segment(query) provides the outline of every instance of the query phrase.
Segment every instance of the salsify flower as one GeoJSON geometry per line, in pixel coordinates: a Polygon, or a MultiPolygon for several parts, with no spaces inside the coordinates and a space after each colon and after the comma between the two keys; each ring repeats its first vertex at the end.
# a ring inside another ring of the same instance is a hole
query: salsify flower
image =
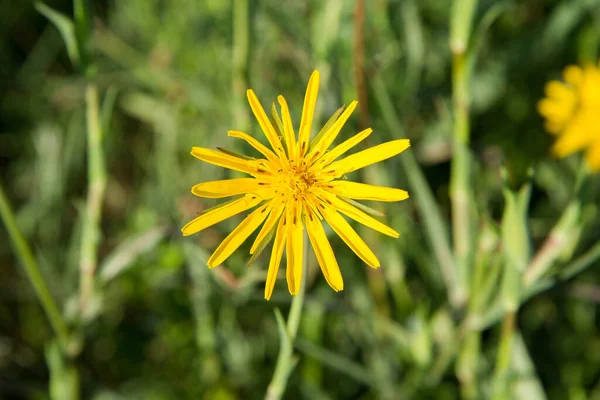
{"type": "Polygon", "coordinates": [[[252,177],[205,182],[191,188],[194,195],[206,198],[219,198],[242,195],[234,200],[209,210],[184,226],[181,230],[185,236],[196,233],[237,214],[256,207],[222,242],[207,261],[210,269],[221,264],[263,223],[249,253],[255,255],[274,237],[265,288],[265,299],[271,296],[285,248],[287,262],[286,275],[289,290],[292,295],[299,293],[303,270],[304,227],[326,280],[335,291],[343,290],[342,275],[322,224],[324,219],[350,248],[370,267],[378,268],[380,263],[372,251],[341,214],[384,234],[397,238],[400,234],[361,210],[366,208],[353,200],[399,201],[408,198],[408,193],[400,189],[376,186],[339,179],[348,173],[397,155],[409,147],[409,141],[405,139],[390,141],[338,160],[343,155],[370,135],[373,129],[366,129],[328,151],[358,103],[354,100],[347,109],[339,109],[315,138],[309,141],[320,79],[319,71],[314,71],[309,80],[304,101],[299,131],[296,137],[287,103],[283,96],[278,96],[282,118],[273,104],[273,125],[252,89],[247,91],[249,104],[272,149],[247,134],[239,131],[229,131],[227,135],[244,140],[261,154],[263,158],[250,158],[227,151],[193,147],[191,153],[196,158],[215,165],[246,173],[252,177]]]}
{"type": "Polygon", "coordinates": [[[600,126],[598,122],[600,113],[600,69],[593,65],[582,67],[571,65],[564,69],[563,74],[564,82],[558,81],[551,81],[545,86],[546,97],[538,103],[538,109],[541,115],[546,118],[546,129],[551,133],[558,136],[552,151],[561,158],[585,149],[585,158],[592,171],[600,171],[600,126]]]}

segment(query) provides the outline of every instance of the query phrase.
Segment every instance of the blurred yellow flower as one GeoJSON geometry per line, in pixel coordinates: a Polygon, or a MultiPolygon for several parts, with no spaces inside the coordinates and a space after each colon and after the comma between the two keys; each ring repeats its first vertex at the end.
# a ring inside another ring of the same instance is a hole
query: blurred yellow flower
{"type": "Polygon", "coordinates": [[[600,108],[600,69],[592,65],[588,65],[583,68],[576,66],[567,66],[563,72],[564,82],[552,81],[547,84],[545,90],[547,97],[538,102],[538,109],[541,115],[546,118],[546,128],[549,132],[558,136],[552,150],[558,157],[564,157],[581,150],[585,150],[585,158],[592,171],[600,171],[600,108]]]}
{"type": "Polygon", "coordinates": [[[309,143],[320,78],[319,71],[314,71],[310,78],[306,92],[297,140],[287,104],[283,96],[277,96],[283,120],[274,112],[274,125],[268,117],[253,91],[247,90],[249,104],[272,149],[268,148],[249,135],[239,131],[229,131],[227,135],[244,140],[265,157],[256,159],[200,147],[193,147],[191,154],[199,159],[212,164],[249,174],[252,178],[243,178],[206,182],[195,185],[191,190],[194,195],[206,198],[221,198],[240,195],[237,199],[209,210],[181,228],[184,235],[191,235],[244,211],[257,207],[223,241],[208,260],[210,269],[221,264],[264,222],[250,250],[250,255],[260,250],[274,237],[265,290],[265,299],[271,296],[285,247],[287,263],[286,274],[289,292],[293,295],[299,292],[302,277],[304,226],[326,280],[335,291],[343,290],[343,281],[339,267],[321,222],[323,218],[352,250],[369,266],[377,268],[381,265],[375,255],[341,214],[391,237],[399,237],[397,232],[354,206],[355,202],[347,199],[389,201],[399,201],[408,198],[408,192],[399,189],[376,186],[337,179],[348,173],[397,155],[410,146],[409,140],[403,139],[387,142],[339,160],[336,160],[371,134],[372,129],[366,129],[328,151],[341,129],[357,105],[355,100],[340,116],[337,112],[319,134],[309,143]]]}

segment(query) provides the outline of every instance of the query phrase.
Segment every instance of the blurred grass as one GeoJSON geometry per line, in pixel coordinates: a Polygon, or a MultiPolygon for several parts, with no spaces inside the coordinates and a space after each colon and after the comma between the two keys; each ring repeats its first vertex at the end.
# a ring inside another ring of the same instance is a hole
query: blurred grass
{"type": "MultiPolygon", "coordinates": [[[[333,235],[331,239],[346,281],[343,293],[331,292],[311,258],[306,303],[296,349],[301,359],[288,384],[287,398],[488,398],[493,392],[493,376],[502,334],[496,288],[503,270],[501,233],[506,191],[524,186],[532,167],[528,246],[537,250],[574,197],[579,157],[558,161],[547,156],[551,140],[534,108],[546,81],[557,78],[566,64],[598,61],[600,45],[600,0],[524,0],[512,2],[485,30],[479,24],[498,1],[480,0],[473,17],[478,50],[470,80],[470,143],[472,200],[480,210],[470,288],[479,287],[486,296],[473,297],[465,310],[451,308],[441,264],[453,262],[444,252],[442,236],[430,247],[432,207],[439,204],[440,231],[450,236],[449,160],[452,154],[452,55],[449,45],[450,0],[365,1],[363,29],[357,31],[355,2],[202,1],[160,1],[132,0],[90,2],[95,81],[104,107],[100,111],[107,178],[98,249],[98,266],[93,310],[82,323],[77,308],[79,264],[87,186],[85,74],[74,66],[59,32],[28,2],[0,2],[0,180],[49,289],[70,325],[80,327],[84,345],[75,361],[83,399],[262,398],[272,375],[280,341],[272,308],[288,309],[291,300],[284,283],[279,281],[270,303],[262,298],[267,259],[263,256],[247,270],[247,244],[222,267],[208,271],[206,258],[240,219],[236,217],[187,240],[180,237],[179,226],[216,202],[193,197],[188,189],[197,182],[228,177],[227,172],[189,157],[190,146],[223,147],[245,153],[251,149],[225,136],[228,129],[247,129],[258,138],[261,134],[244,101],[244,91],[251,86],[265,104],[284,93],[297,124],[306,82],[314,67],[322,71],[318,121],[324,122],[341,105],[359,97],[362,103],[341,134],[342,140],[359,131],[368,120],[374,130],[369,146],[405,135],[413,140],[410,152],[364,171],[361,181],[410,189],[411,200],[382,206],[386,222],[402,233],[399,240],[365,234],[382,261],[382,268],[372,273],[333,235]],[[406,164],[414,155],[433,194],[428,206],[420,203],[415,174],[406,164]],[[498,171],[503,164],[508,174],[504,180],[498,171]]],[[[517,313],[507,365],[515,399],[600,399],[600,322],[597,311],[600,276],[598,269],[598,177],[592,176],[586,186],[587,198],[575,227],[581,232],[577,246],[549,267],[544,290],[529,298],[517,313]],[[580,265],[586,267],[581,274],[568,275],[580,265]]],[[[2,228],[0,237],[0,398],[61,398],[60,387],[47,388],[50,375],[62,383],[74,378],[52,341],[51,330],[2,228]]],[[[46,5],[72,18],[74,11],[69,0],[46,1],[46,5]]]]}

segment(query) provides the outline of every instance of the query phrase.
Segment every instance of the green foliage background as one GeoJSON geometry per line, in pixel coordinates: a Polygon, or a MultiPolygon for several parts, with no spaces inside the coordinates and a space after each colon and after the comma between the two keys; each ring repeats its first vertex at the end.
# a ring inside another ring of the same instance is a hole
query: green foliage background
{"type": "MultiPolygon", "coordinates": [[[[307,79],[315,67],[322,72],[318,119],[322,124],[341,105],[366,95],[340,136],[345,139],[366,125],[374,129],[367,146],[407,135],[444,216],[449,221],[449,160],[452,155],[451,58],[449,43],[450,0],[367,0],[364,27],[364,63],[357,62],[355,1],[249,1],[247,19],[238,1],[204,0],[127,0],[95,1],[91,4],[93,36],[90,52],[103,102],[101,112],[108,181],[102,216],[96,294],[87,315],[78,315],[79,255],[87,186],[86,161],[85,76],[72,64],[58,30],[27,1],[0,2],[0,181],[15,211],[19,227],[30,244],[44,278],[70,325],[76,327],[82,351],[71,362],[79,374],[82,399],[261,399],[273,374],[279,341],[273,310],[278,306],[286,315],[291,299],[281,278],[269,303],[262,298],[267,256],[246,268],[248,242],[222,266],[208,271],[207,256],[241,219],[236,217],[190,238],[182,238],[178,228],[217,201],[194,198],[188,190],[197,182],[227,178],[228,172],[193,159],[188,152],[193,145],[251,151],[225,135],[228,129],[245,130],[262,137],[245,101],[245,88],[252,87],[265,105],[284,93],[297,124],[307,79]],[[393,127],[381,108],[387,95],[401,124],[393,127]],[[365,70],[366,92],[356,83],[356,64],[365,70]]],[[[327,285],[314,261],[309,272],[306,305],[296,345],[300,361],[289,381],[285,398],[348,398],[459,399],[464,381],[455,361],[461,342],[461,313],[449,307],[444,283],[423,229],[422,219],[412,199],[377,206],[401,236],[397,241],[366,230],[360,231],[382,261],[382,269],[371,272],[334,234],[330,237],[345,279],[345,291],[335,294],[327,285]]],[[[481,44],[472,79],[472,152],[476,203],[482,210],[481,229],[497,241],[504,205],[501,167],[505,166],[511,188],[521,187],[533,167],[529,228],[531,248],[538,248],[573,196],[578,156],[559,161],[548,156],[551,142],[535,109],[546,81],[558,78],[565,65],[598,61],[600,45],[600,0],[522,0],[508,3],[486,31],[477,24],[498,1],[480,0],[475,16],[475,37],[481,44]]],[[[519,355],[511,375],[514,399],[600,399],[600,276],[597,262],[571,279],[554,282],[519,308],[515,344],[519,355]]],[[[56,393],[68,372],[51,341],[53,333],[4,231],[0,228],[0,398],[48,399],[50,380],[56,393]]],[[[474,372],[482,398],[490,396],[501,328],[497,317],[483,329],[474,372]]],[[[354,175],[357,180],[412,190],[400,161],[404,154],[354,175]]],[[[583,212],[581,237],[573,253],[576,258],[600,240],[600,222],[597,217],[598,177],[590,178],[590,202],[583,212]]],[[[70,0],[48,0],[46,4],[70,17],[74,14],[70,0]]],[[[558,272],[571,259],[569,254],[552,268],[558,272]]],[[[499,244],[490,254],[490,265],[502,250],[499,244]]]]}

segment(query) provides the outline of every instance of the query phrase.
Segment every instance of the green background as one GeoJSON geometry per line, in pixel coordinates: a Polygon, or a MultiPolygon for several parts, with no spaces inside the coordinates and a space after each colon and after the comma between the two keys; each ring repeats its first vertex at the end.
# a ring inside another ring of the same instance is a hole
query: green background
{"type": "MultiPolygon", "coordinates": [[[[189,191],[195,183],[238,176],[189,156],[191,146],[220,147],[252,155],[251,149],[225,134],[229,129],[244,130],[264,140],[245,100],[245,89],[252,87],[265,106],[283,93],[298,124],[305,87],[313,68],[322,71],[316,122],[323,124],[339,106],[358,98],[362,102],[339,136],[343,140],[369,125],[375,131],[359,149],[407,136],[445,219],[450,220],[449,163],[452,153],[451,54],[449,46],[450,0],[367,0],[362,33],[353,1],[249,1],[247,15],[241,1],[155,0],[93,1],[89,23],[94,34],[85,53],[102,98],[101,117],[108,182],[102,213],[96,295],[87,316],[77,315],[79,260],[87,184],[85,104],[86,73],[72,64],[59,31],[27,1],[0,1],[0,181],[16,213],[17,223],[32,249],[43,276],[70,326],[76,326],[82,348],[71,364],[79,373],[82,399],[261,399],[273,374],[279,343],[274,308],[286,314],[291,300],[284,279],[278,280],[271,302],[263,299],[268,252],[247,268],[250,239],[224,265],[209,271],[205,260],[242,217],[236,217],[189,238],[181,237],[180,226],[219,201],[195,198],[189,191]],[[357,72],[366,77],[364,87],[357,79],[357,72]]],[[[402,234],[395,240],[365,229],[358,230],[381,259],[382,269],[371,271],[333,233],[330,237],[346,283],[343,293],[332,292],[312,258],[304,313],[296,345],[300,361],[291,376],[285,398],[452,399],[462,396],[456,363],[462,313],[450,310],[441,274],[425,235],[421,216],[412,197],[402,203],[368,204],[387,214],[383,220],[402,234]]],[[[487,30],[478,24],[499,1],[481,0],[475,13],[474,37],[480,45],[471,82],[471,150],[476,204],[483,210],[480,223],[496,233],[504,208],[502,168],[507,172],[509,186],[517,188],[526,182],[528,168],[533,169],[528,243],[537,249],[572,197],[579,155],[558,161],[548,154],[552,141],[535,109],[546,81],[559,78],[565,65],[597,62],[600,39],[600,0],[524,0],[506,3],[487,30]]],[[[518,399],[600,399],[600,274],[593,264],[583,274],[556,284],[524,303],[517,316],[522,360],[510,379],[526,388],[512,394],[518,399]]],[[[44,399],[50,396],[49,379],[58,387],[67,379],[55,347],[51,346],[52,331],[2,226],[0,230],[0,398],[44,399]]],[[[489,398],[501,327],[497,318],[482,333],[476,371],[481,398],[489,398]]],[[[400,156],[352,174],[351,179],[412,190],[400,156]]],[[[600,239],[600,224],[593,203],[598,200],[598,177],[591,177],[590,203],[581,221],[585,226],[574,254],[580,254],[600,239]]],[[[47,1],[48,5],[70,17],[74,13],[70,1],[47,1]]]]}

